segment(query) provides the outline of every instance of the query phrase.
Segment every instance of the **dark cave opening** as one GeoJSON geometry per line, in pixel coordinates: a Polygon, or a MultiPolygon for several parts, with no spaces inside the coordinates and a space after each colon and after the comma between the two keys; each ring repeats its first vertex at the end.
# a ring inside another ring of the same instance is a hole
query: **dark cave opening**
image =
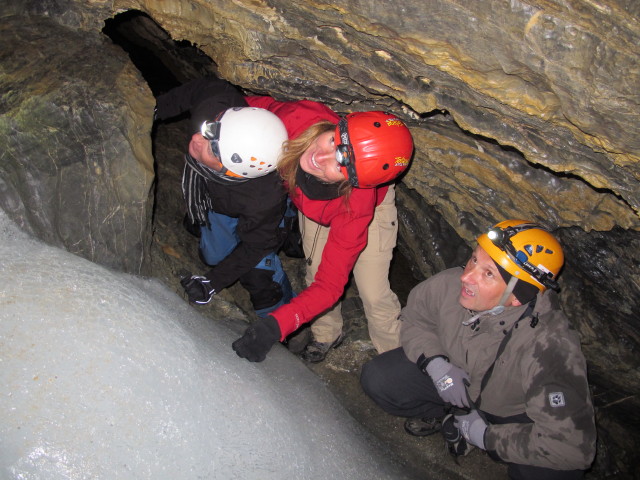
{"type": "MultiPolygon", "coordinates": [[[[166,68],[154,45],[145,36],[138,33],[145,22],[153,20],[141,11],[130,10],[105,21],[105,25],[102,31],[117,45],[125,50],[146,81],[155,96],[181,84],[170,70],[166,68]]],[[[163,31],[156,23],[158,34],[163,31]]]]}

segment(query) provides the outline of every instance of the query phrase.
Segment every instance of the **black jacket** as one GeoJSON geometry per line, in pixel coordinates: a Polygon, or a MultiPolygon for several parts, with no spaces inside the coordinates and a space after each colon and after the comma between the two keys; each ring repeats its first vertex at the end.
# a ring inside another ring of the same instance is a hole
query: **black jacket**
{"type": "Polygon", "coordinates": [[[155,117],[158,120],[166,120],[188,112],[191,118],[190,125],[190,134],[196,133],[205,120],[213,121],[219,113],[232,107],[248,106],[244,97],[234,86],[223,80],[212,77],[208,77],[194,80],[173,89],[168,92],[157,97],[155,117]]]}
{"type": "Polygon", "coordinates": [[[286,205],[286,193],[278,172],[273,172],[265,176],[252,179],[245,182],[223,184],[211,181],[206,182],[214,207],[214,211],[238,219],[236,232],[239,238],[239,242],[235,249],[222,261],[205,275],[211,280],[211,286],[217,291],[229,286],[250,270],[266,255],[279,249],[281,241],[281,231],[279,227],[286,205]]]}
{"type": "MultiPolygon", "coordinates": [[[[282,234],[279,227],[286,205],[286,193],[278,172],[273,172],[267,175],[242,182],[228,181],[221,179],[216,181],[208,180],[207,187],[215,212],[238,219],[237,232],[239,242],[235,249],[222,261],[205,275],[212,281],[211,285],[217,292],[229,286],[254,267],[263,257],[279,248],[282,234]]],[[[192,133],[198,132],[203,120],[214,120],[219,113],[233,106],[248,106],[240,92],[227,82],[214,78],[205,78],[189,82],[157,97],[156,118],[162,120],[174,117],[186,112],[190,112],[192,133]]]]}

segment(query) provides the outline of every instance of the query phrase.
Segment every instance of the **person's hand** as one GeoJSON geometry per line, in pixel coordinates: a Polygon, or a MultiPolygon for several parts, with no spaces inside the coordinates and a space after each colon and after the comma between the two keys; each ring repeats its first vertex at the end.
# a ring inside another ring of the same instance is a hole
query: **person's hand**
{"type": "Polygon", "coordinates": [[[247,328],[242,337],[233,342],[232,347],[239,357],[244,358],[251,362],[261,362],[266,358],[266,354],[270,351],[274,344],[280,340],[281,334],[280,328],[274,317],[270,316],[266,316],[255,321],[247,328]]]}
{"type": "Polygon", "coordinates": [[[444,402],[449,403],[460,408],[470,407],[466,390],[465,379],[468,383],[469,378],[468,374],[462,369],[452,364],[440,356],[431,360],[426,366],[426,371],[431,378],[440,396],[444,402]]]}
{"type": "Polygon", "coordinates": [[[210,285],[210,280],[203,276],[191,275],[190,273],[182,278],[180,282],[186,293],[190,302],[198,304],[206,304],[210,302],[216,292],[210,285]]]}
{"type": "Polygon", "coordinates": [[[454,424],[468,443],[484,450],[485,450],[484,439],[484,435],[488,425],[482,417],[477,409],[473,409],[467,414],[455,416],[454,424]]]}

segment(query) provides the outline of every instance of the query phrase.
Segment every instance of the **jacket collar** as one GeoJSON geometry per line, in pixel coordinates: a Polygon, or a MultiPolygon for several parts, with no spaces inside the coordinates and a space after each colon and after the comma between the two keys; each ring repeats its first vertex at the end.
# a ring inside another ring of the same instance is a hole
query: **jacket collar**
{"type": "Polygon", "coordinates": [[[339,183],[324,183],[320,181],[315,177],[305,172],[299,167],[296,176],[296,180],[297,184],[305,195],[312,200],[331,200],[340,197],[339,189],[341,184],[339,183]]]}

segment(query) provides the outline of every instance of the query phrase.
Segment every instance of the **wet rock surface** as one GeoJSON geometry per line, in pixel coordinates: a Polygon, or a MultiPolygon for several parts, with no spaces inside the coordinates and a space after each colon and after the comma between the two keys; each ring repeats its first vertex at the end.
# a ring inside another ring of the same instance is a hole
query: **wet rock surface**
{"type": "Polygon", "coordinates": [[[140,80],[140,74],[121,49],[97,35],[88,35],[62,26],[46,17],[3,18],[0,27],[0,96],[0,205],[21,228],[48,242],[100,264],[132,273],[146,272],[151,240],[151,188],[154,176],[149,130],[152,118],[147,114],[153,107],[149,89],[140,80]],[[102,58],[99,69],[95,63],[95,58],[102,58]]]}

